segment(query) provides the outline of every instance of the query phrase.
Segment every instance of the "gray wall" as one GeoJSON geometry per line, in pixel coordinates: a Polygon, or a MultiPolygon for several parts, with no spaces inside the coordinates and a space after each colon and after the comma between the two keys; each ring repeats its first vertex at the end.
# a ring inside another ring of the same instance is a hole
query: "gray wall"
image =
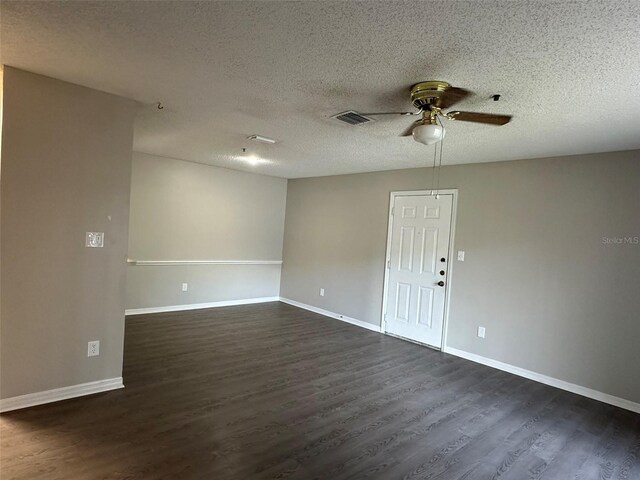
{"type": "MultiPolygon", "coordinates": [[[[131,189],[131,205],[129,258],[135,260],[281,260],[287,183],[282,179],[143,154],[134,152],[131,189]]],[[[185,266],[129,266],[127,282],[127,308],[145,308],[277,296],[279,295],[281,265],[189,265],[185,266]],[[180,291],[182,283],[190,284],[187,292],[180,291]]]]}
{"type": "Polygon", "coordinates": [[[134,102],[115,96],[5,66],[2,141],[1,215],[2,233],[1,249],[0,396],[5,398],[98,380],[120,377],[122,370],[126,260],[134,102]],[[84,248],[85,231],[105,231],[105,246],[101,249],[84,248]],[[101,340],[100,356],[87,358],[87,343],[91,340],[101,340]]]}
{"type": "MultiPolygon", "coordinates": [[[[640,403],[640,347],[640,244],[604,244],[603,237],[640,237],[640,150],[615,153],[445,167],[442,172],[441,188],[459,188],[459,198],[454,250],[466,250],[465,262],[454,262],[453,268],[448,340],[450,346],[640,403]],[[487,328],[485,340],[475,336],[479,324],[487,328]]],[[[289,180],[281,296],[379,325],[380,321],[390,191],[429,189],[431,169],[426,168],[364,174],[289,180]],[[318,288],[325,287],[326,297],[319,297],[318,288]]]]}

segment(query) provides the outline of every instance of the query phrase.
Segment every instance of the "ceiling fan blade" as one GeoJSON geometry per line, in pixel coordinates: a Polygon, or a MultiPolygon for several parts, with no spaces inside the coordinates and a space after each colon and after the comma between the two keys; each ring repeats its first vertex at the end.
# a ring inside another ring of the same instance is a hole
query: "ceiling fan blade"
{"type": "Polygon", "coordinates": [[[422,123],[422,121],[420,120],[415,122],[414,122],[399,136],[403,137],[412,136],[413,129],[418,125],[422,123]]]}
{"type": "Polygon", "coordinates": [[[448,119],[486,124],[499,125],[505,125],[511,120],[512,116],[508,115],[502,115],[473,112],[466,112],[454,111],[447,114],[448,119]]]}
{"type": "Polygon", "coordinates": [[[435,99],[434,104],[437,108],[445,109],[449,108],[463,99],[468,96],[471,92],[467,90],[455,87],[450,87],[445,90],[439,97],[435,99]]]}
{"type": "Polygon", "coordinates": [[[367,113],[363,113],[360,115],[369,116],[373,116],[390,115],[409,116],[416,115],[420,115],[421,113],[420,111],[416,112],[405,111],[401,112],[379,112],[367,113]]]}

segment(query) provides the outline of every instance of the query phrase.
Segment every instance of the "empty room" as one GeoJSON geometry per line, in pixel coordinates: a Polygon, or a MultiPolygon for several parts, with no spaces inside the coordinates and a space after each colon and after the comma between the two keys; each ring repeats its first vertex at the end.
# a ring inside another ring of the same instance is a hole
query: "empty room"
{"type": "Polygon", "coordinates": [[[640,480],[640,0],[250,1],[0,0],[0,479],[5,480],[233,480],[237,479],[640,480]]]}

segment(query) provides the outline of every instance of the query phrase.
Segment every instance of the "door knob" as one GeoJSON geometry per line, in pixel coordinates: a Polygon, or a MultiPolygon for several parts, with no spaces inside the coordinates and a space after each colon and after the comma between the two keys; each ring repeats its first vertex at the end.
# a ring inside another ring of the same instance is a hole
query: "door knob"
{"type": "Polygon", "coordinates": [[[442,287],[442,286],[446,285],[444,283],[444,281],[441,281],[437,282],[437,285],[442,287]]]}

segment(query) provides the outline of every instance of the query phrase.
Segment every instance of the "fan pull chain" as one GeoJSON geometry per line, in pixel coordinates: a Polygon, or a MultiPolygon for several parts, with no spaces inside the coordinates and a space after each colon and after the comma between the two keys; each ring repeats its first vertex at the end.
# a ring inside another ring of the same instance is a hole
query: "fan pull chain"
{"type": "Polygon", "coordinates": [[[430,195],[433,196],[434,194],[435,179],[436,171],[437,148],[437,143],[435,144],[434,145],[434,151],[433,164],[431,178],[431,190],[430,195]]]}
{"type": "Polygon", "coordinates": [[[436,198],[439,198],[439,191],[441,171],[442,161],[443,150],[444,140],[445,131],[444,130],[444,126],[440,118],[436,116],[436,120],[440,125],[443,130],[443,136],[440,142],[440,153],[439,157],[437,177],[436,190],[437,191],[436,198]]]}

